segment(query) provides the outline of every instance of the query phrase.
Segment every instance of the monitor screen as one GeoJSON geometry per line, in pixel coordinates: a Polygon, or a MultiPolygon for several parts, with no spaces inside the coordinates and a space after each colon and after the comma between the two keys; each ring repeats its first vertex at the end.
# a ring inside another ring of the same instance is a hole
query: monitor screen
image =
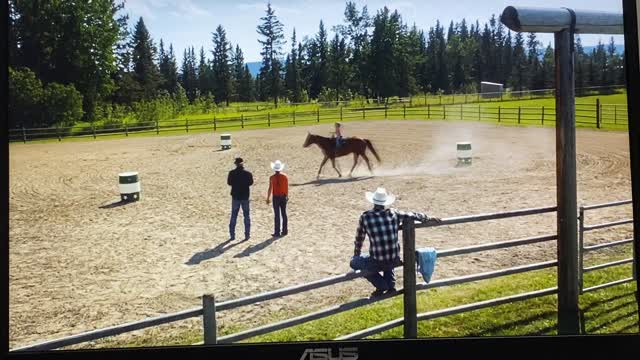
{"type": "Polygon", "coordinates": [[[445,4],[434,1],[218,1],[120,0],[36,2],[8,0],[9,270],[9,351],[16,352],[186,347],[216,351],[231,343],[250,350],[255,344],[326,342],[335,346],[301,346],[295,359],[358,359],[360,348],[352,341],[639,334],[629,130],[634,118],[629,114],[626,53],[637,44],[625,42],[622,1],[594,0],[532,1],[462,0],[445,4]]]}

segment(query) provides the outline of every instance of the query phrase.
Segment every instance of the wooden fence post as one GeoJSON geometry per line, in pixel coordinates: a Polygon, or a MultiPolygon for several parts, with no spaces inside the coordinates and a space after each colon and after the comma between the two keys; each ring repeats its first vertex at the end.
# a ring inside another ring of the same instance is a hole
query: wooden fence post
{"type": "Polygon", "coordinates": [[[321,122],[320,121],[320,108],[318,108],[317,111],[317,123],[321,122]]]}
{"type": "Polygon", "coordinates": [[[519,106],[518,109],[518,124],[522,123],[521,122],[521,106],[519,106]]]}
{"type": "Polygon", "coordinates": [[[268,115],[268,127],[272,126],[271,125],[271,119],[270,112],[266,115],[268,115]]]}
{"type": "Polygon", "coordinates": [[[541,125],[544,125],[545,112],[545,108],[546,107],[542,106],[542,112],[541,121],[541,125]]]}
{"type": "Polygon", "coordinates": [[[156,120],[156,130],[158,136],[159,133],[159,123],[157,119],[156,120]]]}
{"type": "Polygon", "coordinates": [[[464,105],[460,104],[460,119],[463,120],[464,120],[463,111],[463,106],[464,105]]]}
{"type": "Polygon", "coordinates": [[[128,138],[128,125],[125,121],[125,134],[128,138]]]}
{"type": "Polygon", "coordinates": [[[189,130],[189,121],[190,120],[186,119],[186,124],[185,122],[186,126],[185,124],[186,128],[186,131],[188,134],[189,130]]]}
{"type": "Polygon", "coordinates": [[[92,131],[94,139],[96,139],[96,132],[95,125],[96,124],[92,123],[92,131]]]}
{"type": "Polygon", "coordinates": [[[502,122],[501,121],[501,106],[498,106],[498,123],[502,122]]]}
{"type": "Polygon", "coordinates": [[[61,141],[61,136],[59,124],[56,124],[56,133],[58,137],[58,140],[61,141]]]}
{"type": "Polygon", "coordinates": [[[296,118],[295,109],[292,114],[294,115],[292,115],[293,117],[293,125],[297,124],[296,123],[296,118]]]}
{"type": "Polygon", "coordinates": [[[406,104],[403,104],[403,119],[407,120],[406,119],[406,104]]]}
{"type": "Polygon", "coordinates": [[[601,125],[601,109],[600,100],[598,97],[596,100],[596,123],[597,129],[600,129],[601,125]]]}
{"type": "Polygon", "coordinates": [[[23,142],[26,144],[27,139],[26,130],[24,126],[22,128],[23,138],[23,142]]]}
{"type": "MultiPolygon", "coordinates": [[[[342,123],[343,119],[343,106],[341,106],[340,109],[340,120],[342,123]]],[[[386,115],[385,116],[386,118],[386,115]]]]}
{"type": "Polygon", "coordinates": [[[430,104],[427,104],[427,119],[430,119],[430,104]]]}
{"type": "Polygon", "coordinates": [[[213,124],[214,126],[214,132],[216,131],[217,127],[217,125],[215,113],[214,114],[213,124]]]}
{"type": "Polygon", "coordinates": [[[366,108],[364,106],[362,110],[363,119],[365,119],[366,118],[365,111],[366,108]]]}
{"type": "Polygon", "coordinates": [[[442,106],[443,110],[443,117],[445,121],[446,119],[446,105],[444,105],[442,106]]]}
{"type": "Polygon", "coordinates": [[[614,124],[617,125],[617,105],[613,105],[614,109],[614,124]]]}
{"type": "Polygon", "coordinates": [[[413,339],[417,338],[417,313],[416,290],[416,264],[415,241],[415,225],[413,219],[403,220],[403,277],[404,283],[403,287],[404,307],[404,339],[413,339]]]}
{"type": "Polygon", "coordinates": [[[204,341],[204,345],[212,345],[217,343],[217,335],[216,312],[215,299],[213,295],[203,295],[203,319],[204,341]]]}
{"type": "Polygon", "coordinates": [[[481,121],[482,120],[481,115],[481,106],[479,103],[478,108],[478,121],[481,121]]]}

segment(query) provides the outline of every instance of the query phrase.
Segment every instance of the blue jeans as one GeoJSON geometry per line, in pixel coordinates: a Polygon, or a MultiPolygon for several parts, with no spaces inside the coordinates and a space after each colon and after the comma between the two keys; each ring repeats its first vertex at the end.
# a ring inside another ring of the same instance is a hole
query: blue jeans
{"type": "Polygon", "coordinates": [[[374,272],[369,275],[365,275],[365,277],[376,289],[385,291],[390,289],[395,288],[395,275],[394,268],[400,264],[400,260],[398,259],[391,261],[383,261],[375,260],[368,255],[355,256],[351,259],[350,266],[353,270],[369,271],[374,272]],[[379,272],[384,272],[381,276],[379,272]]]}
{"type": "Polygon", "coordinates": [[[230,238],[235,238],[235,231],[238,214],[241,207],[243,212],[245,232],[245,237],[250,237],[250,200],[238,200],[232,199],[232,209],[230,222],[229,227],[230,238]]]}
{"type": "Polygon", "coordinates": [[[287,200],[287,196],[273,196],[273,207],[275,216],[274,223],[274,235],[281,235],[280,227],[281,223],[281,217],[282,219],[282,233],[284,234],[288,233],[288,220],[286,210],[287,200]]]}

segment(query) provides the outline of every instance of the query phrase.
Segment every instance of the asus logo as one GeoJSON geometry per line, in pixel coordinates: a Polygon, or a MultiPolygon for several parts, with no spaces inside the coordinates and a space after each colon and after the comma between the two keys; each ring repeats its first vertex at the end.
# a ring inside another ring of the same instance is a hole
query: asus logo
{"type": "Polygon", "coordinates": [[[331,348],[319,348],[315,349],[306,349],[299,360],[358,360],[358,348],[339,348],[337,353],[335,357],[331,348]]]}

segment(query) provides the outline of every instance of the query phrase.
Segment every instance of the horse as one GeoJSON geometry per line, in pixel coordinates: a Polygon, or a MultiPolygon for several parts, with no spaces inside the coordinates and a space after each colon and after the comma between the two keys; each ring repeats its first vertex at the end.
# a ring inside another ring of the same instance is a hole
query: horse
{"type": "Polygon", "coordinates": [[[381,160],[372,144],[370,140],[366,139],[362,139],[355,137],[351,137],[343,139],[343,144],[337,151],[335,144],[335,137],[325,137],[308,133],[303,146],[306,148],[314,144],[318,146],[322,151],[325,157],[321,163],[318,173],[317,178],[319,178],[323,167],[328,160],[331,160],[333,167],[341,178],[342,175],[336,166],[335,161],[336,158],[345,156],[354,153],[354,163],[349,174],[351,177],[360,157],[362,157],[366,162],[370,172],[372,172],[372,168],[369,159],[366,155],[366,150],[369,148],[380,164],[381,160]]]}

